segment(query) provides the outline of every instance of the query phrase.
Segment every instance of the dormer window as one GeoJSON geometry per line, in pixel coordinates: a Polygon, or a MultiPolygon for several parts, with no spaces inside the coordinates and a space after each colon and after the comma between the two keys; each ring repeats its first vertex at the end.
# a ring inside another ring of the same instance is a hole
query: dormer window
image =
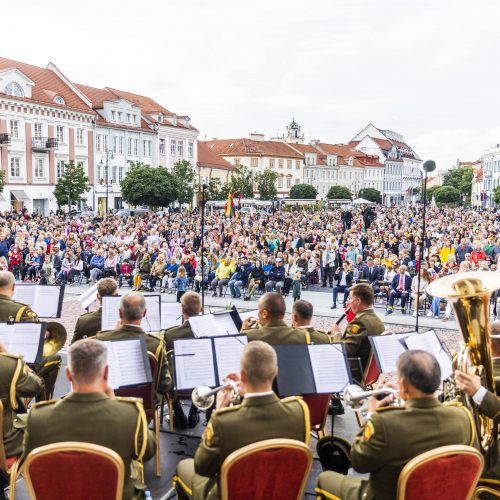
{"type": "Polygon", "coordinates": [[[19,83],[15,82],[9,82],[5,87],[5,93],[12,96],[19,97],[24,97],[24,93],[23,89],[19,83]]]}
{"type": "Polygon", "coordinates": [[[159,123],[163,123],[163,114],[160,112],[158,115],[158,121],[159,123]]]}
{"type": "Polygon", "coordinates": [[[64,105],[65,103],[64,99],[61,96],[57,95],[54,98],[54,103],[60,105],[64,105]]]}

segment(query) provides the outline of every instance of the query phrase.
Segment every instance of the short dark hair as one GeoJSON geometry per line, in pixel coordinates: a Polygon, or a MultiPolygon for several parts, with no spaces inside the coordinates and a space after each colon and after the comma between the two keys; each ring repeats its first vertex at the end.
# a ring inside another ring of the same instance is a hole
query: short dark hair
{"type": "Polygon", "coordinates": [[[97,291],[100,297],[111,296],[116,295],[117,291],[117,281],[112,278],[104,278],[99,281],[97,285],[97,291]]]}
{"type": "Polygon", "coordinates": [[[425,351],[419,350],[409,350],[401,354],[398,359],[397,366],[399,377],[404,379],[411,385],[425,394],[432,395],[439,388],[441,381],[441,372],[439,364],[435,357],[431,354],[425,351]]]}
{"type": "Polygon", "coordinates": [[[353,296],[359,298],[362,303],[367,306],[372,306],[374,302],[374,295],[372,287],[366,283],[359,283],[351,287],[350,292],[353,296]]]}
{"type": "Polygon", "coordinates": [[[292,309],[301,319],[306,320],[311,320],[313,316],[313,304],[305,300],[298,300],[293,303],[292,309]]]}
{"type": "Polygon", "coordinates": [[[267,311],[270,319],[283,319],[286,312],[286,305],[283,297],[281,294],[274,292],[266,292],[261,298],[259,302],[261,308],[267,311]]]}

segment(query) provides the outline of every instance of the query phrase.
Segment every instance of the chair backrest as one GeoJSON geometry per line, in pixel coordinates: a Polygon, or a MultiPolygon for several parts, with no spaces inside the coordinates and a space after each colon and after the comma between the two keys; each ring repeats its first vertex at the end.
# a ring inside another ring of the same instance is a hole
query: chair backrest
{"type": "Polygon", "coordinates": [[[314,430],[323,428],[325,424],[328,413],[329,404],[331,395],[329,394],[306,394],[301,396],[307,405],[309,409],[310,421],[310,427],[314,430]]]}
{"type": "Polygon", "coordinates": [[[125,467],[122,458],[114,451],[108,448],[94,444],[78,442],[62,442],[36,448],[29,453],[23,466],[23,473],[31,499],[42,500],[51,500],[55,498],[70,498],[74,500],[101,500],[122,499],[125,467]]]}
{"type": "Polygon", "coordinates": [[[156,390],[159,366],[156,357],[153,353],[148,352],[148,357],[149,359],[153,382],[134,386],[117,389],[114,391],[116,396],[123,397],[133,397],[142,399],[145,412],[148,420],[154,417],[154,415],[156,404],[156,390]]]}
{"type": "Polygon", "coordinates": [[[483,458],[479,451],[472,447],[461,445],[451,445],[437,448],[417,456],[405,465],[400,474],[398,481],[397,500],[434,500],[438,498],[442,500],[467,500],[471,498],[483,468],[483,458]]]}
{"type": "Polygon", "coordinates": [[[262,500],[271,498],[275,500],[289,500],[302,498],[312,463],[312,452],[308,446],[302,442],[289,439],[272,439],[253,443],[235,451],[226,458],[221,468],[220,480],[222,500],[262,500]]]}
{"type": "Polygon", "coordinates": [[[1,470],[6,472],[7,470],[6,457],[4,444],[3,433],[3,412],[4,410],[3,403],[0,399],[0,468],[1,470]]]}

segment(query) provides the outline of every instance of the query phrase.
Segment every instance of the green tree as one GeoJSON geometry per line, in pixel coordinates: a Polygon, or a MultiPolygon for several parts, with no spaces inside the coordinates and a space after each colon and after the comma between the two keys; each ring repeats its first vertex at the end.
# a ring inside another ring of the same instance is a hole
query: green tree
{"type": "Polygon", "coordinates": [[[449,186],[453,187],[458,190],[460,194],[464,194],[470,198],[471,194],[472,187],[473,173],[473,168],[470,166],[460,166],[462,167],[453,168],[446,172],[443,179],[443,186],[449,186]]]}
{"type": "Polygon", "coordinates": [[[84,193],[90,189],[88,177],[85,174],[82,164],[71,161],[64,164],[64,171],[62,175],[59,179],[54,189],[54,195],[59,207],[66,205],[69,205],[69,211],[73,204],[85,200],[84,193]]]}
{"type": "Polygon", "coordinates": [[[493,192],[493,200],[495,204],[500,204],[500,185],[496,187],[493,192]]]}
{"type": "Polygon", "coordinates": [[[373,188],[365,188],[360,190],[358,194],[360,198],[362,198],[369,201],[377,203],[380,203],[381,199],[381,193],[377,190],[373,188]]]}
{"type": "Polygon", "coordinates": [[[172,173],[164,168],[160,167],[155,168],[138,162],[129,162],[131,166],[130,170],[122,182],[121,187],[123,199],[129,204],[135,206],[147,206],[151,209],[165,207],[174,201],[178,199],[177,184],[172,173]]]}
{"type": "Polygon", "coordinates": [[[5,181],[5,172],[2,170],[0,170],[0,193],[2,193],[4,189],[5,181]]]}
{"type": "Polygon", "coordinates": [[[436,192],[443,186],[433,186],[431,187],[426,189],[426,197],[428,201],[432,200],[432,197],[436,195],[436,192]]]}
{"type": "Polygon", "coordinates": [[[189,161],[185,160],[180,160],[174,164],[174,167],[172,173],[176,182],[178,195],[177,201],[181,204],[187,203],[191,204],[193,199],[196,188],[196,181],[195,183],[196,174],[195,170],[189,161]]]}
{"type": "Polygon", "coordinates": [[[459,190],[451,186],[443,186],[436,190],[434,195],[437,203],[446,204],[459,202],[461,195],[459,190]]]}
{"type": "Polygon", "coordinates": [[[315,199],[317,194],[316,189],[312,185],[308,184],[296,184],[290,189],[289,198],[292,199],[315,199]]]}
{"type": "Polygon", "coordinates": [[[258,190],[261,200],[270,200],[276,197],[277,193],[276,183],[278,176],[278,174],[272,170],[267,168],[261,173],[256,176],[258,190]]]}
{"type": "Polygon", "coordinates": [[[255,179],[253,173],[249,169],[241,165],[235,168],[237,169],[232,173],[231,179],[229,183],[227,192],[225,191],[225,187],[222,188],[222,192],[226,192],[226,198],[228,192],[233,193],[237,198],[241,192],[244,198],[254,198],[253,185],[255,179]]]}
{"type": "Polygon", "coordinates": [[[327,198],[330,199],[345,199],[352,200],[352,194],[350,190],[346,187],[338,185],[333,185],[329,190],[327,194],[327,198]]]}
{"type": "Polygon", "coordinates": [[[224,195],[222,182],[219,178],[210,179],[208,186],[206,190],[206,196],[207,200],[221,200],[227,198],[227,192],[225,196],[224,195]]]}

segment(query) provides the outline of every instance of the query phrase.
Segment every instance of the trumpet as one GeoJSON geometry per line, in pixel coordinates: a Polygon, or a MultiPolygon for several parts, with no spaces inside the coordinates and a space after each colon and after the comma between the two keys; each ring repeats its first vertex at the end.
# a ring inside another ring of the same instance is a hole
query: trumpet
{"type": "Polygon", "coordinates": [[[235,381],[229,380],[222,385],[213,389],[207,386],[200,386],[192,390],[191,399],[194,406],[201,410],[207,410],[214,404],[216,395],[220,391],[229,387],[232,389],[231,400],[233,402],[239,397],[239,393],[237,385],[235,381]]]}
{"type": "Polygon", "coordinates": [[[397,401],[398,393],[395,389],[388,387],[383,387],[378,389],[372,390],[363,390],[360,386],[355,384],[352,384],[347,386],[344,392],[344,400],[347,405],[354,409],[358,409],[362,407],[363,403],[362,401],[372,396],[388,395],[392,394],[397,401]]]}

